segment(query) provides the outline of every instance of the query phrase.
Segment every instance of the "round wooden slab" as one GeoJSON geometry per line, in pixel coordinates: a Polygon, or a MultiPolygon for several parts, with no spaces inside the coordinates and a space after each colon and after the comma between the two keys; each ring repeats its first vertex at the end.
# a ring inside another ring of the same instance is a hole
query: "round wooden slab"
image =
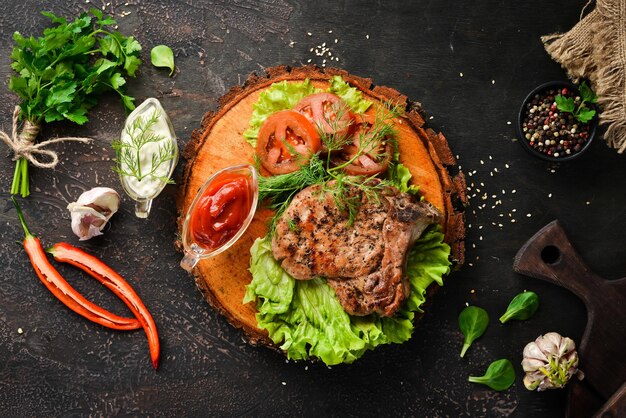
{"type": "MultiPolygon", "coordinates": [[[[418,185],[423,196],[442,211],[446,241],[452,246],[452,256],[456,265],[460,266],[464,260],[464,242],[465,230],[462,209],[467,203],[465,193],[465,182],[463,174],[459,170],[453,177],[450,173],[457,163],[443,135],[425,127],[418,103],[408,101],[407,97],[390,88],[373,85],[371,79],[356,77],[337,69],[321,69],[315,66],[293,68],[281,66],[269,69],[263,77],[252,73],[243,86],[236,86],[220,99],[220,109],[205,115],[200,129],[193,132],[191,140],[182,154],[187,160],[183,181],[178,197],[179,231],[182,231],[182,222],[193,198],[206,179],[217,171],[228,166],[253,162],[254,149],[243,139],[243,133],[248,127],[254,104],[258,99],[261,92],[275,82],[286,80],[296,82],[310,79],[317,87],[325,89],[331,76],[338,75],[362,91],[366,98],[376,103],[392,100],[406,108],[406,113],[395,125],[401,161],[413,174],[413,182],[418,185]]],[[[250,249],[255,239],[267,233],[267,220],[271,215],[270,211],[261,208],[257,213],[249,228],[239,241],[229,249],[215,257],[200,262],[194,270],[195,281],[211,305],[227,317],[233,325],[242,329],[251,343],[272,344],[265,331],[257,328],[255,304],[242,304],[245,288],[252,278],[249,272],[250,249]]],[[[427,294],[432,294],[437,286],[431,286],[427,294]]]]}

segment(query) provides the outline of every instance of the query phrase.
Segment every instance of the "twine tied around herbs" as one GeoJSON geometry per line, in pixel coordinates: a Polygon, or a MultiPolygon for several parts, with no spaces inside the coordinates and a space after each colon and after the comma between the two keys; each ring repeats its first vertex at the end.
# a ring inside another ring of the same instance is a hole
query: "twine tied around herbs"
{"type": "Polygon", "coordinates": [[[21,132],[18,133],[19,119],[21,112],[20,106],[16,106],[13,113],[12,124],[12,131],[10,135],[5,132],[0,130],[0,139],[14,152],[13,161],[24,158],[36,167],[41,168],[55,168],[59,160],[56,152],[45,148],[56,143],[71,141],[86,143],[90,142],[94,139],[83,137],[61,137],[35,143],[35,140],[40,131],[40,127],[25,119],[21,132]],[[47,156],[51,161],[43,161],[37,156],[47,156]]]}

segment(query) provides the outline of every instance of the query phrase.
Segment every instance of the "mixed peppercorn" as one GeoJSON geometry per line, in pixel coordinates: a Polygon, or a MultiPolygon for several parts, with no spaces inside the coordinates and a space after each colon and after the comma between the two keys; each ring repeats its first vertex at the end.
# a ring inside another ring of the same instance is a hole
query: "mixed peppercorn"
{"type": "Polygon", "coordinates": [[[521,125],[523,138],[533,149],[549,157],[558,158],[568,157],[581,151],[589,139],[590,133],[590,123],[583,123],[577,120],[572,113],[559,110],[555,101],[555,97],[560,94],[566,98],[572,98],[577,106],[581,103],[581,98],[568,88],[558,89],[553,88],[534,95],[525,106],[524,115],[521,125]]]}

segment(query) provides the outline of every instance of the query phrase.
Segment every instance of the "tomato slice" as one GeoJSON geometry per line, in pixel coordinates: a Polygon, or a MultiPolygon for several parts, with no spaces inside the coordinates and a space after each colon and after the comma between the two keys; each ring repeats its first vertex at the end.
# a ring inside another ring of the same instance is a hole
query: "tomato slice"
{"type": "Polygon", "coordinates": [[[305,97],[297,103],[294,109],[302,114],[315,126],[323,133],[328,134],[343,135],[348,134],[354,121],[354,116],[345,102],[337,95],[330,93],[317,93],[305,97]]]}
{"type": "Polygon", "coordinates": [[[375,121],[375,117],[368,114],[358,115],[357,122],[354,126],[354,132],[351,143],[347,144],[340,152],[332,158],[332,162],[337,166],[341,166],[345,165],[343,169],[346,174],[353,175],[370,176],[379,174],[387,170],[393,150],[393,148],[386,137],[381,137],[372,131],[375,121]]]}
{"type": "Polygon", "coordinates": [[[273,174],[283,174],[296,171],[303,165],[307,163],[311,156],[321,150],[321,140],[314,126],[301,114],[292,110],[285,110],[273,114],[267,118],[260,129],[256,149],[258,155],[264,168],[273,174]]]}

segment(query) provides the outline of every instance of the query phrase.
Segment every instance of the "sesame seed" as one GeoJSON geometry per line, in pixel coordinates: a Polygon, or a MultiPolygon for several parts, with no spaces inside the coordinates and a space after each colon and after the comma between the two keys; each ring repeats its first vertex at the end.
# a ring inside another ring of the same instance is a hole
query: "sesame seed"
{"type": "Polygon", "coordinates": [[[23,333],[23,329],[21,327],[17,329],[18,334],[22,334],[23,333]]]}
{"type": "Polygon", "coordinates": [[[334,32],[331,30],[329,30],[328,33],[331,34],[334,32]]]}
{"type": "Polygon", "coordinates": [[[551,198],[552,197],[552,193],[549,193],[548,196],[548,198],[551,198]]]}
{"type": "Polygon", "coordinates": [[[532,214],[531,213],[527,213],[527,215],[526,216],[530,218],[531,216],[532,218],[532,214]]]}
{"type": "Polygon", "coordinates": [[[283,386],[286,386],[286,382],[282,381],[284,382],[281,382],[283,386]]]}
{"type": "Polygon", "coordinates": [[[592,202],[588,201],[587,200],[586,205],[590,205],[590,203],[592,202]]]}
{"type": "Polygon", "coordinates": [[[312,33],[311,32],[307,32],[308,37],[309,36],[312,36],[312,33]]]}
{"type": "Polygon", "coordinates": [[[509,164],[505,164],[505,168],[508,168],[506,169],[510,168],[509,164]]]}
{"type": "MultiPolygon", "coordinates": [[[[469,303],[467,302],[465,304],[467,308],[469,305],[469,303]]],[[[471,264],[472,263],[468,264],[471,265],[471,264]]]]}
{"type": "Polygon", "coordinates": [[[367,33],[366,38],[367,39],[369,39],[369,35],[367,33]]]}
{"type": "Polygon", "coordinates": [[[511,121],[507,121],[507,125],[511,125],[513,123],[511,121]]]}
{"type": "Polygon", "coordinates": [[[493,80],[491,81],[492,85],[495,84],[495,80],[493,80]]]}
{"type": "Polygon", "coordinates": [[[471,289],[470,292],[470,293],[474,294],[476,292],[475,289],[471,289]]]}

